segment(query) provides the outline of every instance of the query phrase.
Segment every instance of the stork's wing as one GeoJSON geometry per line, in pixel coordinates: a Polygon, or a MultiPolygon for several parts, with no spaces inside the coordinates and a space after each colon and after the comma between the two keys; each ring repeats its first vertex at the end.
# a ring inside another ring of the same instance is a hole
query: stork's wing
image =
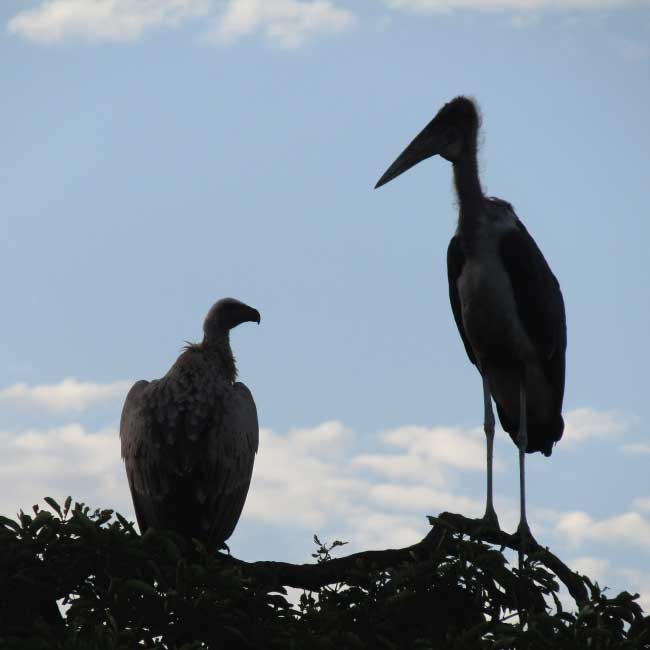
{"type": "Polygon", "coordinates": [[[465,262],[465,257],[460,245],[459,236],[453,236],[449,244],[447,254],[447,264],[450,301],[454,318],[468,356],[471,362],[476,365],[474,354],[465,332],[462,318],[460,297],[457,284],[465,262]]]}
{"type": "Polygon", "coordinates": [[[517,227],[502,238],[500,245],[500,255],[511,282],[517,307],[517,313],[527,333],[537,350],[545,373],[553,385],[561,405],[564,388],[565,362],[565,351],[567,342],[565,308],[559,284],[538,247],[522,223],[517,219],[517,227]]]}

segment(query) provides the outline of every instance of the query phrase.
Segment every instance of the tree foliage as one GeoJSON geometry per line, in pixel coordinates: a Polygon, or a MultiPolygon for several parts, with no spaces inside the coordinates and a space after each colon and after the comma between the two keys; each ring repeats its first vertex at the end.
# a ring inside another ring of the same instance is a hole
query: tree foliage
{"type": "Polygon", "coordinates": [[[509,565],[500,548],[452,523],[468,521],[458,515],[431,519],[433,535],[410,549],[360,553],[347,558],[331,559],[332,550],[343,543],[324,544],[314,536],[316,567],[264,562],[248,564],[222,553],[210,557],[201,544],[167,531],[151,530],[141,537],[129,522],[111,510],[93,510],[68,498],[63,506],[47,498],[48,509],[34,508],[34,514],[20,513],[16,520],[0,517],[0,647],[11,649],[132,649],[138,647],[191,650],[197,648],[293,650],[330,650],[348,648],[441,650],[488,649],[574,650],[578,648],[627,650],[650,649],[650,617],[645,617],[633,594],[624,592],[612,597],[587,577],[571,573],[582,587],[572,587],[579,601],[566,610],[559,597],[559,580],[539,547],[529,556],[522,573],[509,565]],[[287,597],[286,584],[322,581],[323,585],[303,592],[293,604],[287,597]],[[292,580],[279,578],[290,567],[292,580]],[[332,569],[341,574],[332,583],[332,569]]]}

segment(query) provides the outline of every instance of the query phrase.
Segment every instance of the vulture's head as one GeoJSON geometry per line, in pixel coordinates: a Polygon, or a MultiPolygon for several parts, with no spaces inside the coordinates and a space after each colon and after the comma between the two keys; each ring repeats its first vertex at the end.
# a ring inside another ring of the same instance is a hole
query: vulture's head
{"type": "Polygon", "coordinates": [[[261,319],[260,314],[257,310],[233,298],[224,298],[215,303],[211,308],[205,319],[203,327],[204,333],[206,340],[215,339],[228,333],[231,329],[244,322],[255,322],[259,324],[261,319]]]}
{"type": "Polygon", "coordinates": [[[435,116],[402,152],[381,177],[375,187],[380,187],[423,160],[438,154],[453,163],[458,162],[464,155],[475,154],[478,130],[480,125],[480,119],[477,107],[473,100],[460,95],[443,106],[435,116]]]}

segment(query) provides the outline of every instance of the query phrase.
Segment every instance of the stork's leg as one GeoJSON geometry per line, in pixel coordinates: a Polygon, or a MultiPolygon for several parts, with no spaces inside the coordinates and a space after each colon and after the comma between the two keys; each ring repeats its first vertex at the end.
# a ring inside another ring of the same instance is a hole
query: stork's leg
{"type": "Polygon", "coordinates": [[[482,376],[483,384],[484,410],[484,431],[486,436],[487,448],[487,497],[485,513],[483,517],[483,521],[490,526],[495,528],[500,529],[496,512],[493,503],[493,447],[495,432],[495,419],[492,407],[492,403],[489,382],[485,371],[482,376]]]}
{"type": "Polygon", "coordinates": [[[526,542],[530,537],[530,531],[526,517],[525,492],[525,454],[527,446],[527,421],[526,398],[526,373],[524,368],[520,382],[520,409],[519,430],[517,438],[517,443],[519,450],[520,497],[520,520],[517,531],[517,535],[519,538],[519,566],[520,572],[523,568],[523,559],[525,551],[526,542]]]}

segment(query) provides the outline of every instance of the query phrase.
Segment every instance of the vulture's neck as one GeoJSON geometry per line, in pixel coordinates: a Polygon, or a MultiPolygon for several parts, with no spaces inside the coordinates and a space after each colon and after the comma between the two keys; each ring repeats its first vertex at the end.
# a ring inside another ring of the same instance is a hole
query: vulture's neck
{"type": "Polygon", "coordinates": [[[213,362],[222,373],[225,379],[231,383],[235,382],[237,375],[235,360],[231,347],[228,333],[226,333],[210,339],[205,338],[202,344],[202,348],[212,364],[213,362]]]}

